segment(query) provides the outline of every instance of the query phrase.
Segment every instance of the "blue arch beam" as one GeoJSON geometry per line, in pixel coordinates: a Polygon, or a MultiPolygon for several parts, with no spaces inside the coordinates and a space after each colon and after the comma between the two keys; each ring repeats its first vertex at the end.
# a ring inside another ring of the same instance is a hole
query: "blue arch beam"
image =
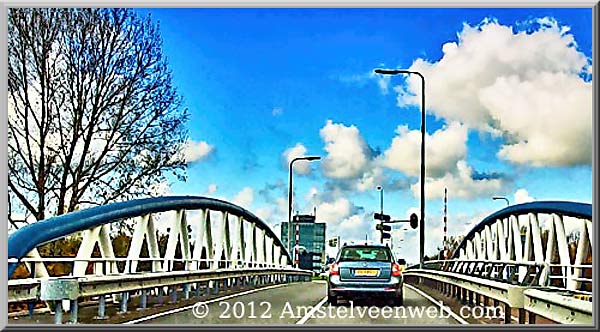
{"type": "Polygon", "coordinates": [[[544,213],[551,214],[553,213],[572,217],[592,220],[592,204],[563,201],[538,201],[536,202],[526,203],[509,206],[490,215],[484,219],[472,229],[469,232],[464,238],[455,251],[452,258],[457,260],[461,248],[465,247],[468,239],[472,238],[475,233],[480,231],[487,225],[491,225],[498,219],[502,219],[514,215],[520,215],[530,213],[544,213]]]}
{"type": "MultiPolygon", "coordinates": [[[[291,257],[275,233],[260,219],[252,213],[241,207],[225,201],[211,198],[196,196],[171,196],[140,199],[110,204],[91,208],[43,220],[26,226],[15,231],[8,239],[8,259],[15,258],[20,260],[32,250],[40,245],[63,237],[73,233],[129,218],[155,213],[177,210],[195,210],[208,209],[212,211],[226,212],[241,217],[246,221],[254,223],[260,229],[264,230],[282,250],[290,262],[291,257]]],[[[12,275],[19,263],[8,263],[8,278],[12,275]]]]}

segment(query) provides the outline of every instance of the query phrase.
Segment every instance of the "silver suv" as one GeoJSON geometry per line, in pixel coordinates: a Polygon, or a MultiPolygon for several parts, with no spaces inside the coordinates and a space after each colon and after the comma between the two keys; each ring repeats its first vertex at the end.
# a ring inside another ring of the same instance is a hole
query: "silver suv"
{"type": "Polygon", "coordinates": [[[360,297],[379,298],[392,299],[395,305],[403,305],[403,279],[401,266],[396,261],[389,247],[381,245],[346,245],[341,248],[335,261],[330,268],[328,278],[328,302],[335,305],[340,297],[347,299],[360,297]]]}

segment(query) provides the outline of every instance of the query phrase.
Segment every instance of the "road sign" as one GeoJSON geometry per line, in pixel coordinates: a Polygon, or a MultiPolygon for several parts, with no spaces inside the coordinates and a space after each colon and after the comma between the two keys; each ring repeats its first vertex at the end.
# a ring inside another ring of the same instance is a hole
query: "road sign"
{"type": "Polygon", "coordinates": [[[385,231],[391,231],[391,226],[382,224],[381,223],[376,225],[376,230],[385,231]]]}
{"type": "Polygon", "coordinates": [[[374,219],[376,220],[380,220],[384,222],[389,222],[391,219],[390,215],[388,215],[380,213],[375,213],[374,215],[374,219]]]}

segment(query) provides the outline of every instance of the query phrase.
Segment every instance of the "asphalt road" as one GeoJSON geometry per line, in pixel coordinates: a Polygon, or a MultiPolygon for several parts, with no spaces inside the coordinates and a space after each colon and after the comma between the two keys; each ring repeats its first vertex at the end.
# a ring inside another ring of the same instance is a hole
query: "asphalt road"
{"type": "Polygon", "coordinates": [[[326,301],[326,286],[324,282],[315,281],[313,282],[273,286],[218,298],[197,304],[193,307],[186,307],[132,321],[131,324],[213,324],[217,325],[230,324],[258,325],[267,324],[271,325],[288,324],[390,324],[413,325],[456,324],[461,323],[449,313],[441,310],[439,305],[435,304],[409,286],[404,285],[404,306],[394,307],[386,302],[373,299],[348,302],[341,302],[336,306],[330,306],[326,301]]]}

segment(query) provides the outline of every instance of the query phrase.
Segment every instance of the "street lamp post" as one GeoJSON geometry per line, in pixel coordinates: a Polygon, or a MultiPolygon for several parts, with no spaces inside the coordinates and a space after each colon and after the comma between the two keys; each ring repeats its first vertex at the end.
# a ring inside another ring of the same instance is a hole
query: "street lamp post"
{"type": "MultiPolygon", "coordinates": [[[[375,188],[380,192],[380,212],[382,216],[383,214],[383,198],[384,192],[383,187],[379,185],[375,188]]],[[[381,231],[380,239],[380,243],[383,244],[384,239],[383,238],[383,231],[381,231]]],[[[381,220],[380,225],[383,225],[383,221],[382,222],[381,220]]]]}
{"type": "MultiPolygon", "coordinates": [[[[293,163],[300,160],[313,161],[322,159],[318,156],[306,156],[304,157],[297,157],[292,160],[289,164],[289,181],[288,204],[288,223],[287,248],[289,253],[291,250],[291,236],[292,214],[292,194],[293,196],[292,189],[292,175],[293,163]]],[[[298,251],[297,249],[298,243],[298,235],[296,235],[296,242],[295,255],[298,251]]],[[[297,266],[297,254],[295,260],[297,266]]],[[[296,234],[298,232],[297,225],[296,227],[296,234]]]]}
{"type": "Polygon", "coordinates": [[[507,204],[508,207],[510,204],[509,200],[507,200],[509,199],[503,196],[493,196],[492,199],[495,200],[505,200],[507,204]]]}
{"type": "Polygon", "coordinates": [[[423,269],[424,257],[424,250],[425,246],[424,242],[425,232],[424,228],[425,212],[425,131],[426,133],[425,124],[425,79],[421,72],[405,70],[396,70],[376,69],[374,73],[391,75],[402,74],[417,74],[421,79],[421,83],[422,90],[421,97],[421,157],[420,180],[420,215],[421,213],[420,220],[420,268],[423,269]]]}

